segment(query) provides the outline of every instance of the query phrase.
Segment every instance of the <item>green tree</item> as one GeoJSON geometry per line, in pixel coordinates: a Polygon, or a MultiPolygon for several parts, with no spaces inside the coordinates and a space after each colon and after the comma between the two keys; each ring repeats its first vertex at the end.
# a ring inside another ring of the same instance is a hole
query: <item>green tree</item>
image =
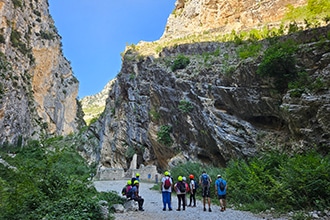
{"type": "Polygon", "coordinates": [[[288,83],[296,79],[297,75],[296,61],[293,55],[297,52],[297,47],[293,41],[289,40],[282,43],[277,43],[269,47],[265,52],[261,62],[257,70],[257,74],[259,74],[262,76],[266,76],[271,77],[275,79],[275,85],[278,91],[283,92],[288,88],[288,83]]]}

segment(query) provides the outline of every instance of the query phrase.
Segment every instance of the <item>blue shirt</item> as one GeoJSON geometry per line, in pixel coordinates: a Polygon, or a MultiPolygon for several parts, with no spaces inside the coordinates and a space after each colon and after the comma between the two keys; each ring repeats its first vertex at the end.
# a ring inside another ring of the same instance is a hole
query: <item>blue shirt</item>
{"type": "Polygon", "coordinates": [[[132,197],[133,199],[137,198],[136,195],[136,193],[138,190],[136,185],[135,184],[132,188],[132,197]]]}
{"type": "Polygon", "coordinates": [[[225,180],[221,178],[219,178],[215,181],[215,185],[217,188],[217,194],[220,195],[226,195],[226,186],[227,184],[225,180]],[[220,184],[221,180],[225,186],[225,188],[222,192],[220,189],[220,184]]]}

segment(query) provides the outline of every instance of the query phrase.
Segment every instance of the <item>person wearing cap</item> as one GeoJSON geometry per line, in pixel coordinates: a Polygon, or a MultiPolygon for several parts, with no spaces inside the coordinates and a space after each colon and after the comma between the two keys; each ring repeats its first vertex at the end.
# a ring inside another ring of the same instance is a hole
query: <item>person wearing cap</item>
{"type": "Polygon", "coordinates": [[[181,209],[181,202],[182,204],[182,210],[185,211],[186,202],[185,200],[186,190],[186,186],[184,182],[183,183],[183,178],[184,177],[180,176],[178,177],[178,181],[174,186],[175,191],[177,195],[178,201],[178,208],[175,210],[180,211],[181,209]]]}
{"type": "Polygon", "coordinates": [[[139,210],[140,211],[144,211],[143,207],[144,201],[144,200],[139,194],[139,189],[138,191],[139,185],[139,181],[137,180],[135,180],[132,188],[132,198],[133,200],[138,202],[139,210]]]}
{"type": "Polygon", "coordinates": [[[226,198],[227,182],[222,178],[220,174],[218,175],[217,176],[217,180],[215,182],[215,191],[220,203],[220,211],[222,212],[226,210],[226,198]]]}
{"type": "Polygon", "coordinates": [[[163,207],[163,211],[166,211],[166,206],[168,207],[169,211],[172,211],[171,200],[172,185],[173,183],[171,176],[170,178],[170,173],[167,171],[164,172],[164,177],[162,179],[160,185],[161,183],[160,189],[161,187],[162,195],[163,207]],[[165,182],[167,182],[170,181],[170,187],[166,189],[165,184],[165,182]]]}

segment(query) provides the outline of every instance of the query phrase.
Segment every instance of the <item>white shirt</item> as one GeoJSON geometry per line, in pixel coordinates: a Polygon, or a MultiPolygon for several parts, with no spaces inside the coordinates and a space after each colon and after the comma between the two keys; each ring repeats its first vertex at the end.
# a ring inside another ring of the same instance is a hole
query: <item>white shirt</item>
{"type": "Polygon", "coordinates": [[[191,190],[196,189],[196,186],[195,181],[193,178],[190,182],[190,188],[191,190]]]}
{"type": "Polygon", "coordinates": [[[172,192],[172,187],[168,188],[170,189],[165,189],[164,187],[164,183],[167,178],[169,178],[172,186],[172,183],[173,185],[172,180],[169,176],[165,176],[163,177],[161,183],[162,181],[162,192],[172,192]]]}

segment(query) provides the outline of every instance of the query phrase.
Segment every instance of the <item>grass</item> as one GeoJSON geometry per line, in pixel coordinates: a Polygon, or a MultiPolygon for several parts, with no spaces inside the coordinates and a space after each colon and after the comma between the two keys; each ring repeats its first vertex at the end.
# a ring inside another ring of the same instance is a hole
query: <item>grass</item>
{"type": "Polygon", "coordinates": [[[84,114],[84,119],[87,125],[92,124],[90,123],[94,120],[93,119],[97,118],[101,115],[105,108],[105,106],[96,106],[92,105],[87,108],[83,108],[83,111],[85,115],[84,114]]]}

